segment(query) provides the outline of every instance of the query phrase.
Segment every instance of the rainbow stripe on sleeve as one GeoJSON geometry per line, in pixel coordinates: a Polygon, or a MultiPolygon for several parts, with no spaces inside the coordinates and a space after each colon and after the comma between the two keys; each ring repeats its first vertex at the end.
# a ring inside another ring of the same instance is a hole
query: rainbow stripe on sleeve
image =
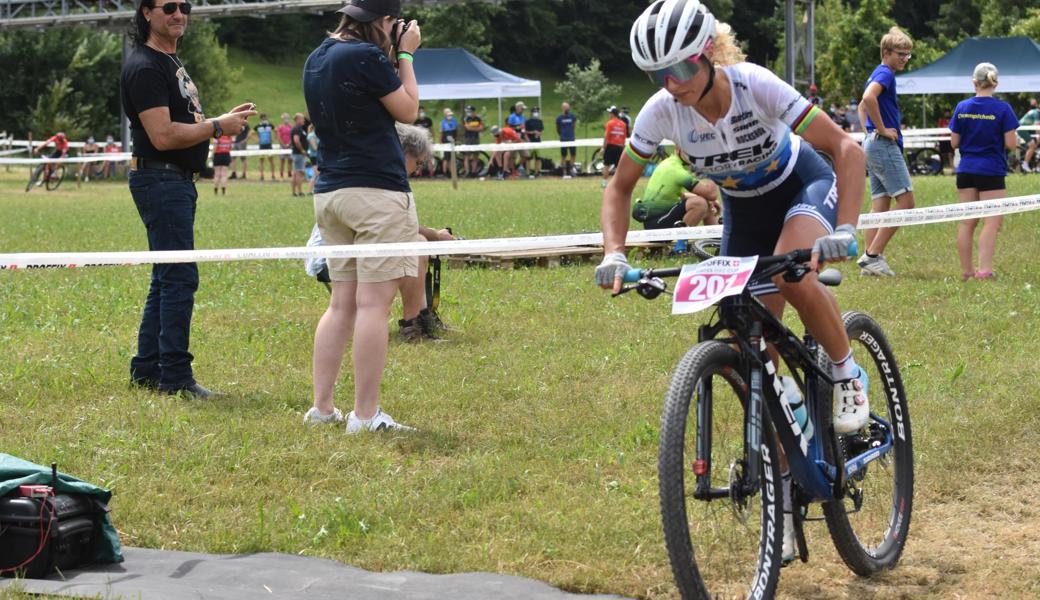
{"type": "Polygon", "coordinates": [[[649,163],[652,157],[652,154],[645,156],[633,147],[630,141],[625,145],[625,153],[634,161],[640,165],[644,166],[649,163]]]}
{"type": "Polygon", "coordinates": [[[821,113],[820,109],[814,105],[810,105],[794,122],[791,127],[792,131],[798,135],[802,134],[814,118],[821,113]]]}

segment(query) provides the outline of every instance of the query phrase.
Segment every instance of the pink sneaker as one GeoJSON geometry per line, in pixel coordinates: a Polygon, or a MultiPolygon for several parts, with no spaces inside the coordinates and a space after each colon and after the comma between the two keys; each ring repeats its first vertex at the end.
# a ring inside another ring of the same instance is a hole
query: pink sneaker
{"type": "Polygon", "coordinates": [[[976,271],[974,275],[975,279],[979,279],[996,280],[996,275],[991,271],[976,271]]]}

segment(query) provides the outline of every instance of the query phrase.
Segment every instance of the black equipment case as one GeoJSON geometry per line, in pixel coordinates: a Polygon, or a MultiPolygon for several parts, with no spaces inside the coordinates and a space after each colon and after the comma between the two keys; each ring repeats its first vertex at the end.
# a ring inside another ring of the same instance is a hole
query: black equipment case
{"type": "Polygon", "coordinates": [[[0,573],[7,575],[15,574],[29,578],[42,578],[58,569],[70,569],[93,563],[95,542],[101,534],[100,530],[101,516],[107,512],[107,507],[93,497],[83,494],[56,494],[42,498],[11,495],[0,498],[0,573]],[[16,571],[10,570],[31,558],[39,550],[38,556],[16,571]],[[41,531],[47,533],[49,524],[49,532],[41,548],[41,531]]]}

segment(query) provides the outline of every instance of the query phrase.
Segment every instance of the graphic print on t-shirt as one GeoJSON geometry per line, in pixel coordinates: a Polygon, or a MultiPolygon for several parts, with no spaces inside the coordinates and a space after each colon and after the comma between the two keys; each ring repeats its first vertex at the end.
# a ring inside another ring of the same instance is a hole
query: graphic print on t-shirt
{"type": "Polygon", "coordinates": [[[176,75],[178,82],[178,88],[182,97],[187,101],[186,110],[193,114],[196,123],[204,121],[204,115],[199,98],[198,90],[184,67],[182,66],[176,70],[176,75]]]}

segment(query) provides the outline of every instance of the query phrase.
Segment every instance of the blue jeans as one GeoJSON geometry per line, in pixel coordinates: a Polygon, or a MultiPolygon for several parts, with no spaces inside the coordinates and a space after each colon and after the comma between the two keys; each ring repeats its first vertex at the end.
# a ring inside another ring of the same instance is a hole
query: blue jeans
{"type": "Polygon", "coordinates": [[[872,133],[867,135],[863,143],[868,169],[871,195],[872,199],[887,197],[893,198],[913,190],[907,165],[903,156],[902,148],[896,143],[872,133]]]}
{"type": "MultiPolygon", "coordinates": [[[[198,271],[195,263],[153,264],[150,284],[138,336],[138,349],[130,364],[131,381],[169,391],[185,388],[195,383],[191,366],[193,355],[188,351],[190,327],[195,293],[198,287],[198,271]]],[[[194,249],[193,228],[196,209],[197,191],[192,180],[172,171],[155,169],[140,169],[129,172],[129,189],[146,229],[149,251],[194,249]]]]}

